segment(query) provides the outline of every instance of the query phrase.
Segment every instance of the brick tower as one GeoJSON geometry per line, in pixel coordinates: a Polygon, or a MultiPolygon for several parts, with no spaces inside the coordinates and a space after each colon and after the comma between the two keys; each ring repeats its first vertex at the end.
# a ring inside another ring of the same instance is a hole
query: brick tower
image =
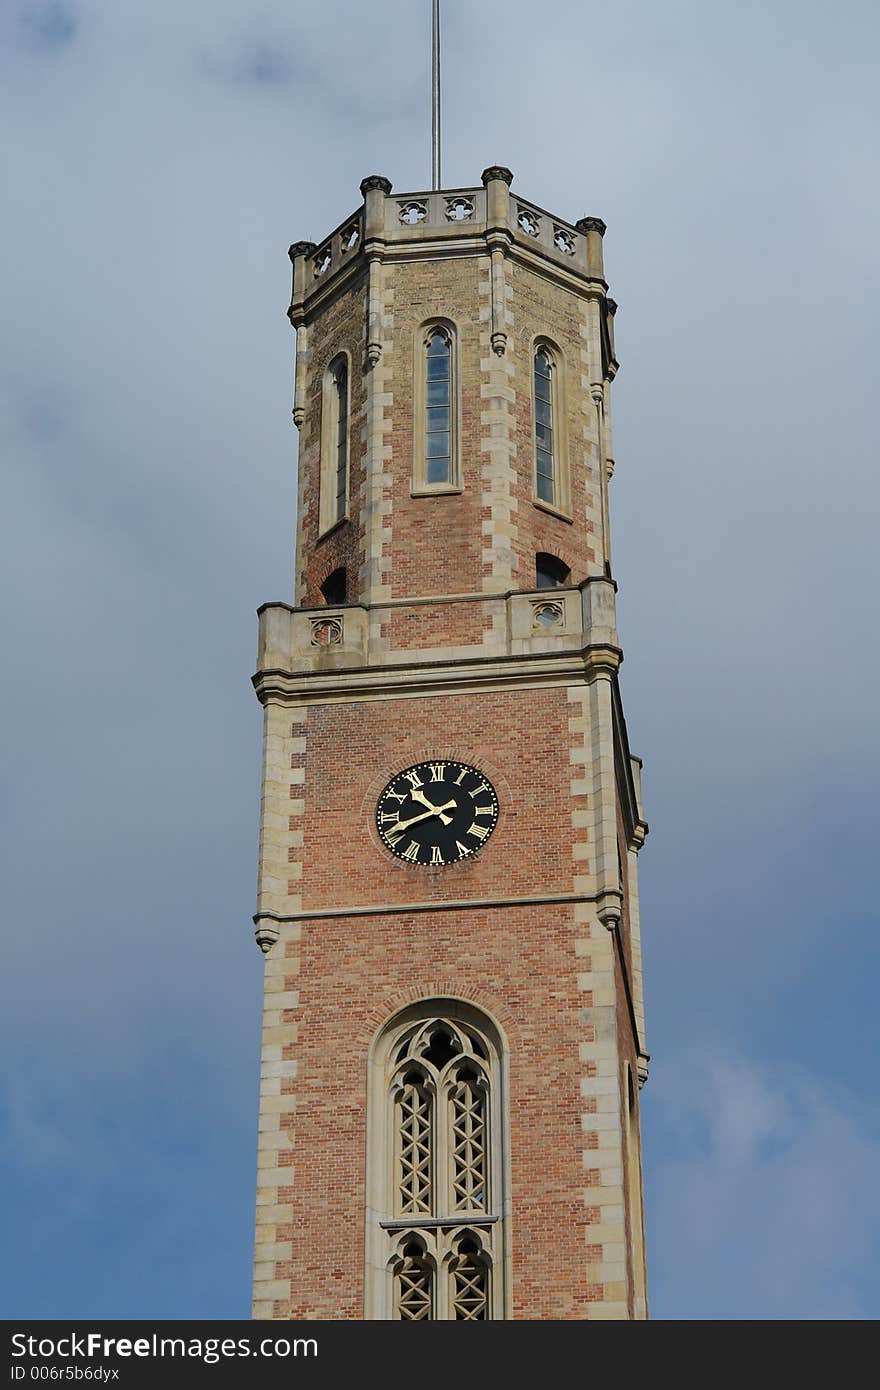
{"type": "Polygon", "coordinates": [[[645,836],[637,759],[630,754],[618,688],[619,650],[610,562],[608,482],[613,472],[609,391],[617,367],[599,218],[567,223],[511,192],[510,170],[490,167],[477,188],[400,195],[379,175],[362,181],[363,204],[320,244],[294,244],[291,321],[297,332],[294,418],[300,432],[295,601],[261,608],[256,691],[264,709],[262,805],[256,939],[266,955],[254,1313],[267,1319],[643,1319],[647,1315],[638,1096],[646,1074],[636,856],[645,836]]]}

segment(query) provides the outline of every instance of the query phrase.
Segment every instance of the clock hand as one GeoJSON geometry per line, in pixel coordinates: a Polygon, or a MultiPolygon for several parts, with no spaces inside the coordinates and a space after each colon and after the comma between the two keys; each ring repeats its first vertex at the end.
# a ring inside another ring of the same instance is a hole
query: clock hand
{"type": "Polygon", "coordinates": [[[453,818],[445,814],[448,809],[457,805],[456,801],[452,800],[441,807],[431,806],[430,810],[424,812],[404,822],[399,822],[388,830],[387,834],[389,838],[395,837],[408,829],[413,825],[435,815],[439,817],[444,825],[448,824],[453,818]]]}
{"type": "MultiPolygon", "coordinates": [[[[418,788],[412,788],[409,794],[412,799],[430,809],[437,809],[428,799],[424,791],[418,788]]],[[[450,802],[452,805],[457,803],[450,802]]]]}

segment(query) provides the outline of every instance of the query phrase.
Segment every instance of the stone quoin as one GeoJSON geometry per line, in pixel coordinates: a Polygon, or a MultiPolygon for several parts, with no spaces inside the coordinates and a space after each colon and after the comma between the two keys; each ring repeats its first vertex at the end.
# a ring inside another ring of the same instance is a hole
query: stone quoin
{"type": "Polygon", "coordinates": [[[610,390],[618,366],[603,261],[604,222],[592,216],[571,223],[518,196],[508,169],[491,166],[478,187],[398,194],[383,176],[364,178],[361,205],[320,243],[295,242],[290,320],[297,333],[293,415],[300,441],[294,601],[261,608],[255,689],[265,712],[256,937],[265,957],[254,1303],[257,1318],[430,1320],[641,1319],[648,1317],[638,1092],[647,1075],[636,860],[645,835],[638,759],[630,753],[620,698],[608,496],[613,467],[610,390]]]}

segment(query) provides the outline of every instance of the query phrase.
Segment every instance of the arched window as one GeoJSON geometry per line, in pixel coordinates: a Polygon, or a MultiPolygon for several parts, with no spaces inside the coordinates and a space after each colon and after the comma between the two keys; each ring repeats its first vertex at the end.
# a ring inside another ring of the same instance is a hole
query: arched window
{"type": "Polygon", "coordinates": [[[371,1280],[367,1295],[367,1317],[402,1320],[497,1320],[505,1317],[504,1258],[505,1237],[504,1094],[501,1042],[492,1023],[468,1005],[452,1000],[439,1000],[411,1007],[383,1031],[372,1053],[369,1088],[368,1197],[371,1280]]]}
{"type": "Polygon", "coordinates": [[[555,365],[547,349],[541,345],[535,353],[534,362],[534,407],[536,495],[540,500],[553,504],[557,503],[556,469],[555,406],[555,365]]]}
{"type": "Polygon", "coordinates": [[[320,501],[320,529],[322,533],[346,518],[348,505],[349,444],[349,377],[347,356],[341,355],[333,361],[325,374],[322,419],[320,501]]]}
{"type": "Polygon", "coordinates": [[[570,575],[570,570],[559,558],[549,553],[539,552],[536,555],[536,588],[540,589],[556,587],[566,584],[570,575]]]}
{"type": "Polygon", "coordinates": [[[570,483],[568,463],[566,419],[564,405],[564,375],[562,354],[553,344],[540,340],[534,345],[533,362],[533,414],[534,466],[533,495],[535,503],[570,520],[570,483]]]}
{"type": "Polygon", "coordinates": [[[321,593],[327,605],[339,605],[347,603],[347,573],[345,567],[339,567],[331,572],[321,584],[321,593]]]}
{"type": "Polygon", "coordinates": [[[426,1254],[424,1241],[417,1237],[411,1237],[403,1243],[395,1271],[395,1291],[394,1314],[396,1320],[432,1320],[434,1307],[434,1281],[432,1265],[426,1254]]]}
{"type": "Polygon", "coordinates": [[[456,343],[453,328],[445,322],[436,322],[422,327],[417,338],[414,427],[414,460],[413,491],[419,493],[458,490],[456,343]]]}
{"type": "Polygon", "coordinates": [[[426,383],[425,440],[426,482],[430,485],[451,482],[452,396],[451,361],[451,345],[449,334],[438,327],[431,334],[428,340],[426,354],[426,383]]]}

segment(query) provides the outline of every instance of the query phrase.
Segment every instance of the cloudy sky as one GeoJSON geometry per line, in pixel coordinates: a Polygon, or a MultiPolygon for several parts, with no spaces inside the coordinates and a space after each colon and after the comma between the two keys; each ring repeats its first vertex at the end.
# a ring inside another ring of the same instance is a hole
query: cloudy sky
{"type": "MultiPolygon", "coordinates": [[[[4,1317],[247,1317],[254,1186],[261,958],[252,941],[261,713],[251,691],[258,603],[291,596],[296,436],[290,422],[293,338],[286,321],[290,240],[321,237],[359,204],[358,181],[374,171],[413,191],[429,182],[427,0],[186,0],[0,0],[0,136],[6,204],[0,224],[2,509],[4,966],[0,1015],[0,1158],[6,1238],[0,1309],[4,1317]]],[[[602,215],[622,366],[615,397],[614,546],[631,745],[642,755],[650,838],[641,858],[651,1078],[643,1095],[652,1311],[659,1318],[866,1318],[880,1313],[876,1003],[877,546],[878,16],[873,0],[619,0],[614,4],[444,0],[445,185],[475,185],[487,163],[508,163],[524,196],[569,218],[602,215]]]]}

